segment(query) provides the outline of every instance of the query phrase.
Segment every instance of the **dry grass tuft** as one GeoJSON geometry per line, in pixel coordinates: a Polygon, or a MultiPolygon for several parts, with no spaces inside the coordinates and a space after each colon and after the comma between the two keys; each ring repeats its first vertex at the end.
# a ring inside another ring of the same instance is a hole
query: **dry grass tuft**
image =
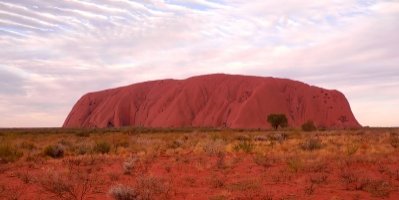
{"type": "Polygon", "coordinates": [[[23,156],[23,153],[16,147],[9,144],[3,144],[5,143],[1,144],[0,145],[0,163],[5,163],[14,162],[16,161],[23,156]]]}
{"type": "Polygon", "coordinates": [[[237,152],[252,153],[253,151],[255,146],[253,142],[249,140],[242,140],[244,141],[239,141],[238,143],[234,145],[233,149],[235,149],[233,150],[237,152]]]}
{"type": "Polygon", "coordinates": [[[308,151],[312,151],[317,150],[322,148],[321,140],[320,139],[312,138],[308,138],[310,139],[306,139],[304,142],[300,143],[300,148],[303,150],[308,151]]]}
{"type": "Polygon", "coordinates": [[[103,141],[99,141],[101,142],[98,142],[94,145],[93,150],[94,153],[98,153],[105,154],[109,153],[111,149],[111,145],[107,142],[103,141]]]}
{"type": "Polygon", "coordinates": [[[139,198],[139,194],[132,188],[131,187],[120,184],[110,188],[109,193],[109,194],[113,199],[118,200],[138,200],[139,198]]]}
{"type": "Polygon", "coordinates": [[[219,139],[215,140],[212,140],[205,143],[203,147],[203,151],[210,156],[213,156],[218,155],[225,152],[225,142],[223,140],[219,139]]]}
{"type": "Polygon", "coordinates": [[[142,176],[137,179],[137,183],[135,187],[135,189],[138,193],[140,197],[139,199],[142,200],[148,200],[166,198],[169,196],[170,192],[170,186],[163,180],[157,177],[151,176],[142,176]]]}
{"type": "Polygon", "coordinates": [[[128,158],[123,162],[123,173],[126,174],[131,174],[133,169],[137,168],[138,163],[139,161],[138,157],[134,156],[132,156],[128,158]]]}
{"type": "Polygon", "coordinates": [[[45,172],[42,176],[38,177],[38,182],[41,187],[43,192],[49,194],[52,198],[65,199],[80,200],[91,199],[92,195],[96,194],[101,193],[100,187],[100,182],[95,175],[83,170],[78,170],[74,169],[66,172],[58,172],[53,170],[49,170],[45,172]]]}

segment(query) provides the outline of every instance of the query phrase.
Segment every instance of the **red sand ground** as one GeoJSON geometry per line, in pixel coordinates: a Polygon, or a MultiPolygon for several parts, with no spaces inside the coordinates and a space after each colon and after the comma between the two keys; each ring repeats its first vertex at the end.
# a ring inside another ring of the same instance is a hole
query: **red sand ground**
{"type": "MultiPolygon", "coordinates": [[[[168,196],[154,198],[177,199],[215,199],[219,196],[224,196],[228,199],[266,199],[270,197],[274,199],[316,199],[320,200],[347,199],[399,199],[399,192],[396,188],[386,197],[374,197],[369,193],[361,190],[358,182],[343,184],[342,179],[343,169],[350,169],[349,173],[357,177],[379,179],[391,179],[387,173],[381,172],[383,169],[387,171],[399,167],[391,165],[392,159],[380,163],[381,169],[372,164],[352,162],[348,160],[334,163],[326,163],[320,168],[315,168],[310,171],[303,171],[293,172],[288,170],[285,164],[274,165],[265,168],[254,163],[252,155],[244,154],[236,154],[225,157],[226,168],[217,168],[217,157],[201,156],[188,154],[182,157],[163,156],[150,161],[147,169],[141,169],[128,175],[122,173],[122,166],[123,160],[116,158],[107,158],[97,161],[94,165],[90,165],[91,171],[99,181],[98,194],[90,195],[93,199],[112,199],[107,192],[110,186],[121,183],[130,184],[138,177],[144,173],[157,177],[161,177],[169,184],[170,190],[168,196]],[[328,177],[324,180],[311,186],[309,179],[321,180],[323,176],[328,177]],[[222,185],[218,185],[218,180],[222,181],[222,185]]],[[[34,182],[40,180],[49,169],[55,169],[60,172],[68,166],[57,159],[44,165],[38,166],[22,166],[17,169],[8,170],[0,174],[1,183],[6,183],[10,189],[21,193],[18,199],[50,199],[55,198],[50,194],[45,192],[34,182]],[[24,178],[21,174],[26,174],[28,182],[23,182],[24,178]]],[[[397,186],[399,182],[399,176],[393,184],[397,186]]],[[[79,170],[89,169],[79,166],[79,170]]]]}
{"type": "Polygon", "coordinates": [[[267,116],[272,113],[283,113],[287,116],[289,125],[293,127],[299,127],[308,120],[313,120],[318,127],[335,128],[356,128],[360,126],[351,112],[350,106],[343,94],[335,90],[328,90],[309,85],[296,81],[267,77],[215,74],[189,78],[185,80],[163,80],[140,83],[128,86],[86,94],[76,103],[62,127],[119,127],[123,126],[150,127],[218,127],[241,128],[271,128],[266,121],[267,116]]]}

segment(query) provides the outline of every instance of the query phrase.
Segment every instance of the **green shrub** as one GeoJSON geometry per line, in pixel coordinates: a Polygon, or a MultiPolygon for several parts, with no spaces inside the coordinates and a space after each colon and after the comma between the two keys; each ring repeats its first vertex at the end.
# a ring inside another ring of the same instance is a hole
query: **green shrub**
{"type": "Polygon", "coordinates": [[[313,121],[310,120],[301,125],[302,130],[308,132],[317,130],[316,129],[316,127],[313,121]]]}
{"type": "Polygon", "coordinates": [[[4,163],[13,162],[17,160],[21,157],[22,157],[23,153],[20,151],[15,147],[8,144],[0,144],[0,163],[4,163]]]}
{"type": "Polygon", "coordinates": [[[288,121],[285,115],[283,114],[270,114],[269,116],[268,114],[267,120],[272,126],[274,129],[278,129],[278,127],[286,127],[288,125],[288,121]]]}
{"type": "Polygon", "coordinates": [[[64,149],[62,145],[58,144],[56,145],[51,145],[47,146],[44,150],[44,155],[49,156],[53,158],[62,158],[64,155],[64,149]]]}
{"type": "Polygon", "coordinates": [[[103,142],[98,142],[94,145],[93,150],[93,152],[98,153],[105,154],[110,152],[111,146],[108,142],[102,141],[103,142]]]}

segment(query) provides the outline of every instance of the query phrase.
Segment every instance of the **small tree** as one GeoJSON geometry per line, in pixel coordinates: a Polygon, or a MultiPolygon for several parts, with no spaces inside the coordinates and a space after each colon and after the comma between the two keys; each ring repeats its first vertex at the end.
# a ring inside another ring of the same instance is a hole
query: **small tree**
{"type": "Polygon", "coordinates": [[[288,125],[288,121],[285,115],[283,114],[271,114],[269,115],[268,116],[267,121],[271,124],[273,128],[277,130],[279,126],[280,127],[286,127],[288,125]]]}

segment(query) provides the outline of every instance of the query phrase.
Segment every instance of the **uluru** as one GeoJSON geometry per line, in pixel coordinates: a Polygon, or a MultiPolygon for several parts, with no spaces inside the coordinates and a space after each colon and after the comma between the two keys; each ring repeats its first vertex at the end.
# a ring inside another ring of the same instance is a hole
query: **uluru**
{"type": "Polygon", "coordinates": [[[336,90],[329,90],[292,80],[279,78],[220,74],[213,74],[192,77],[182,80],[169,79],[144,82],[102,91],[88,93],[81,97],[74,106],[62,126],[67,128],[120,127],[128,126],[137,127],[164,128],[189,127],[241,128],[246,129],[263,129],[271,127],[267,120],[267,116],[274,113],[281,113],[286,115],[289,127],[299,127],[305,122],[311,120],[319,127],[330,128],[356,128],[361,127],[352,113],[349,103],[343,94],[336,90]]]}

